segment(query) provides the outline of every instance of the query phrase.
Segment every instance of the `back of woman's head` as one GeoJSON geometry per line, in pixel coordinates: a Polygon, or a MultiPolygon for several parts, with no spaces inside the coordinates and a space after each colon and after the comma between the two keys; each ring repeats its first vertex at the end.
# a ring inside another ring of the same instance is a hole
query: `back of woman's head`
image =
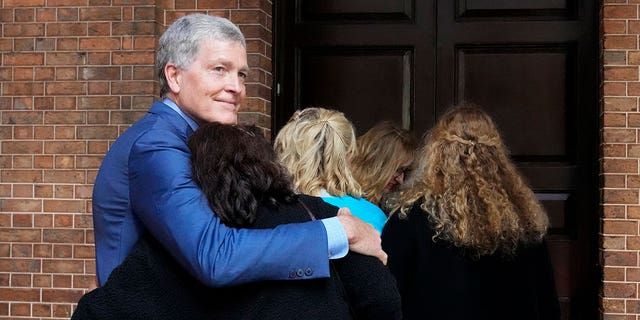
{"type": "Polygon", "coordinates": [[[436,237],[451,242],[455,245],[468,249],[479,256],[496,253],[513,254],[520,244],[540,241],[546,232],[548,221],[546,213],[509,158],[508,152],[491,117],[477,106],[465,104],[450,108],[426,137],[425,144],[418,156],[418,168],[401,194],[400,203],[404,213],[414,201],[424,198],[423,208],[428,214],[435,227],[436,237]]]}
{"type": "Polygon", "coordinates": [[[349,159],[354,153],[356,140],[352,123],[339,111],[321,108],[307,108],[295,112],[288,122],[276,136],[274,146],[282,164],[287,168],[293,177],[295,190],[299,192],[317,196],[323,188],[332,195],[341,196],[348,194],[357,197],[362,195],[361,187],[354,178],[349,165],[349,159]]]}
{"type": "Polygon", "coordinates": [[[213,211],[220,217],[222,222],[230,226],[239,227],[248,225],[254,222],[258,206],[262,204],[275,204],[279,202],[291,202],[295,199],[291,186],[291,180],[285,168],[280,165],[270,144],[258,131],[255,126],[234,126],[215,123],[209,123],[202,126],[189,137],[188,144],[191,151],[191,162],[193,178],[196,183],[203,191],[206,196],[213,211]]]}
{"type": "Polygon", "coordinates": [[[398,170],[406,169],[411,166],[414,158],[416,143],[415,139],[409,131],[400,127],[389,121],[383,121],[378,123],[357,139],[357,150],[351,162],[353,173],[357,181],[361,184],[366,198],[373,203],[378,204],[380,201],[387,185],[392,178],[396,175],[398,170]]]}

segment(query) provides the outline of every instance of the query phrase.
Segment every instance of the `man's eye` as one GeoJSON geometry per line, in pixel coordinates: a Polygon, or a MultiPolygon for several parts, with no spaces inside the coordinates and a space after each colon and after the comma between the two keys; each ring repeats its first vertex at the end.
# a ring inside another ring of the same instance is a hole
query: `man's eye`
{"type": "Polygon", "coordinates": [[[216,67],[213,69],[217,72],[223,72],[225,70],[224,67],[216,67]]]}
{"type": "Polygon", "coordinates": [[[248,74],[244,72],[240,72],[239,75],[239,77],[246,79],[248,76],[248,74]]]}

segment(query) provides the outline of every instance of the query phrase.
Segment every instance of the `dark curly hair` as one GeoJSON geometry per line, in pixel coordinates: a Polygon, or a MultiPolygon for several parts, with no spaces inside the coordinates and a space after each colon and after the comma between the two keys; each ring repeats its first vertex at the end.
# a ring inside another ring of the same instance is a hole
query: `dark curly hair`
{"type": "Polygon", "coordinates": [[[252,224],[255,220],[258,206],[262,204],[273,205],[280,203],[290,203],[297,199],[292,189],[292,180],[285,168],[279,164],[273,149],[269,143],[262,135],[255,126],[227,125],[216,123],[207,123],[194,132],[188,139],[188,145],[191,151],[191,163],[193,178],[196,183],[204,192],[212,209],[220,218],[222,222],[231,227],[242,227],[252,224]]]}

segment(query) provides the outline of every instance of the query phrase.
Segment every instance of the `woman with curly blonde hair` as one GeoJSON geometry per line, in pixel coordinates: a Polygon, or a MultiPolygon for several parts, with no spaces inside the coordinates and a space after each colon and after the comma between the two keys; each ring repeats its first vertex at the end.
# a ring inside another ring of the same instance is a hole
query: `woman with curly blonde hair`
{"type": "Polygon", "coordinates": [[[400,127],[389,121],[383,121],[378,123],[357,139],[357,150],[351,162],[354,176],[362,186],[366,199],[382,208],[382,197],[396,188],[404,182],[405,175],[412,165],[416,146],[415,138],[409,131],[400,127]]]}
{"type": "Polygon", "coordinates": [[[306,108],[295,112],[287,123],[278,133],[274,142],[274,147],[282,164],[288,169],[294,180],[294,189],[300,193],[322,197],[325,201],[338,207],[348,207],[355,216],[373,225],[380,233],[387,217],[380,208],[363,198],[362,188],[352,173],[350,161],[356,151],[356,139],[353,125],[340,111],[322,108],[306,108]]]}
{"type": "Polygon", "coordinates": [[[389,254],[388,265],[397,280],[402,298],[404,319],[559,319],[559,309],[553,272],[544,240],[549,222],[545,211],[510,159],[506,148],[491,117],[477,106],[461,105],[452,108],[443,115],[429,134],[425,136],[425,144],[417,158],[417,168],[395,200],[396,210],[385,226],[383,237],[383,249],[389,254]]]}

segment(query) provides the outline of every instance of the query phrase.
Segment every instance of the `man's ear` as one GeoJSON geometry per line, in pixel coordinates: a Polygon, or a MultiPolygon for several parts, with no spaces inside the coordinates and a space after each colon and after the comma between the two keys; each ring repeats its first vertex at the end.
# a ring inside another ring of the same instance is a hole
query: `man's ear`
{"type": "Polygon", "coordinates": [[[167,63],[164,68],[165,77],[167,81],[168,86],[171,92],[175,93],[179,93],[180,91],[180,78],[181,74],[180,73],[180,69],[175,65],[171,63],[167,63]]]}

